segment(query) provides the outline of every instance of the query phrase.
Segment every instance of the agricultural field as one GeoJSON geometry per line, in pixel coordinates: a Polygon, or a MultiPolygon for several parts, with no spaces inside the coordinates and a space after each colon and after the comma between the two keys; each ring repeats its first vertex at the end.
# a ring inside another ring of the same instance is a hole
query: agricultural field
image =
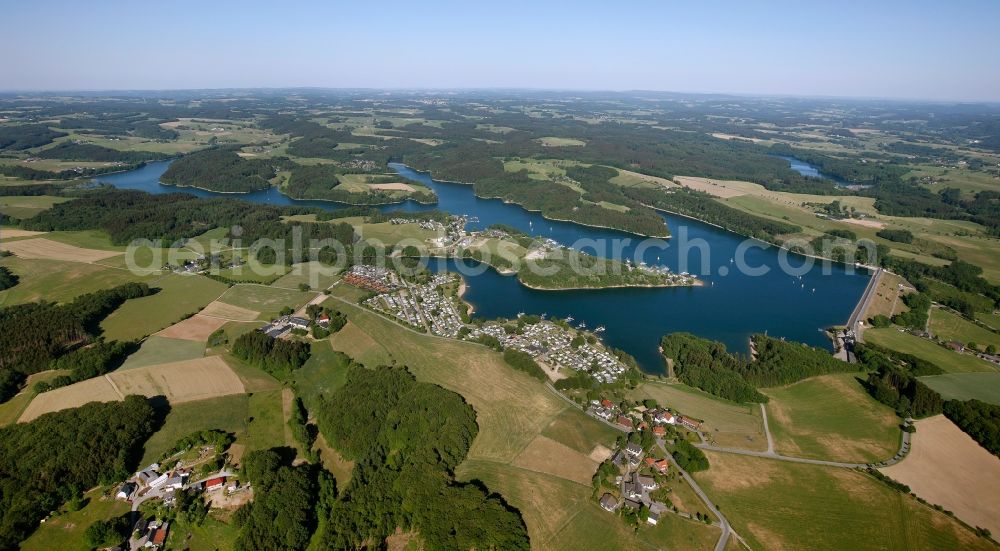
{"type": "Polygon", "coordinates": [[[39,237],[5,242],[0,245],[0,249],[11,252],[21,258],[30,259],[46,259],[85,263],[92,263],[122,254],[122,251],[108,251],[93,249],[88,249],[66,244],[50,239],[53,234],[46,234],[46,237],[39,237]]]}
{"type": "Polygon", "coordinates": [[[244,440],[237,442],[243,444],[246,451],[262,450],[286,445],[285,432],[286,422],[282,402],[282,389],[270,390],[255,392],[249,395],[248,410],[249,416],[244,440]]]}
{"type": "Polygon", "coordinates": [[[861,319],[867,320],[878,315],[883,315],[890,318],[894,315],[908,310],[901,298],[909,292],[907,290],[911,288],[903,278],[895,274],[883,271],[873,298],[861,319]]]}
{"type": "Polygon", "coordinates": [[[205,343],[154,335],[143,340],[138,350],[129,356],[118,370],[123,370],[195,359],[203,357],[205,352],[205,343]]]}
{"type": "Polygon", "coordinates": [[[766,405],[771,430],[777,452],[784,455],[847,462],[877,462],[890,458],[898,451],[900,440],[899,420],[891,409],[870,397],[856,378],[864,375],[855,373],[844,373],[810,378],[787,386],[762,390],[771,399],[766,405]]]}
{"type": "Polygon", "coordinates": [[[219,297],[227,289],[226,285],[206,277],[195,275],[169,274],[149,285],[162,289],[155,294],[128,301],[102,321],[101,327],[106,338],[110,340],[132,340],[153,334],[176,323],[186,316],[194,314],[219,297]]]}
{"type": "Polygon", "coordinates": [[[238,394],[178,404],[171,406],[162,426],[146,443],[141,465],[147,465],[157,460],[182,438],[197,431],[212,429],[218,429],[236,434],[238,439],[245,432],[249,409],[249,400],[246,395],[238,394]]]}
{"type": "Polygon", "coordinates": [[[78,511],[70,512],[62,512],[39,526],[28,539],[21,543],[20,549],[27,551],[49,551],[57,549],[61,551],[90,551],[94,548],[87,544],[84,535],[87,528],[96,521],[110,519],[128,512],[131,508],[126,502],[103,496],[101,487],[84,494],[86,505],[78,511]]]}
{"type": "Polygon", "coordinates": [[[46,381],[50,381],[56,377],[70,373],[64,370],[49,370],[29,375],[22,391],[5,402],[0,403],[0,427],[6,426],[15,423],[27,407],[37,394],[33,388],[36,383],[46,381]]]}
{"type": "Polygon", "coordinates": [[[214,317],[231,321],[238,321],[249,322],[256,321],[260,315],[260,312],[228,304],[217,300],[211,303],[201,310],[200,315],[214,317]]]}
{"type": "Polygon", "coordinates": [[[703,421],[703,433],[720,446],[762,451],[767,449],[767,441],[759,407],[755,404],[738,404],[723,400],[682,384],[669,384],[658,382],[646,382],[630,393],[628,398],[636,400],[655,399],[658,404],[703,421]]]}
{"type": "Polygon", "coordinates": [[[940,394],[947,400],[951,399],[962,400],[976,399],[993,404],[1000,405],[1000,372],[986,372],[982,373],[957,373],[920,377],[919,380],[940,394]]]}
{"type": "Polygon", "coordinates": [[[10,217],[20,219],[30,218],[42,211],[49,209],[55,204],[61,203],[70,200],[69,198],[50,196],[5,196],[0,198],[0,214],[4,214],[10,217]]]}
{"type": "Polygon", "coordinates": [[[996,372],[997,370],[993,365],[970,354],[961,354],[945,348],[931,341],[900,331],[894,327],[869,329],[865,331],[865,339],[873,343],[884,347],[914,355],[935,364],[948,373],[983,372],[996,372]]]}
{"type": "Polygon", "coordinates": [[[714,452],[706,452],[712,468],[694,475],[697,481],[721,509],[736,530],[754,549],[853,550],[886,550],[995,549],[994,544],[977,536],[958,522],[867,475],[853,470],[796,463],[714,452]]]}
{"type": "Polygon", "coordinates": [[[199,314],[193,316],[164,329],[155,334],[158,336],[168,338],[185,340],[204,343],[212,333],[227,323],[227,320],[215,317],[206,316],[199,314]]]}
{"type": "Polygon", "coordinates": [[[278,288],[294,289],[303,283],[309,285],[311,289],[320,290],[325,289],[339,279],[338,273],[341,271],[325,265],[317,261],[293,264],[290,270],[281,277],[272,283],[272,286],[278,288]]]}
{"type": "Polygon", "coordinates": [[[977,344],[981,350],[990,344],[1000,349],[1000,334],[994,332],[980,326],[944,308],[931,308],[929,326],[930,332],[940,339],[962,342],[966,344],[973,342],[977,344]]]}
{"type": "Polygon", "coordinates": [[[904,460],[897,464],[880,470],[890,477],[909,486],[919,496],[931,503],[939,505],[954,512],[958,518],[970,525],[986,528],[995,534],[1000,533],[1000,459],[990,453],[943,415],[915,421],[917,432],[913,434],[912,450],[904,460]]]}
{"type": "Polygon", "coordinates": [[[645,525],[634,531],[618,517],[603,510],[592,497],[590,487],[529,470],[512,468],[491,461],[468,459],[458,469],[457,475],[461,480],[478,479],[492,490],[500,491],[507,501],[518,508],[527,525],[533,549],[549,550],[562,549],[629,549],[633,550],[678,549],[711,549],[720,536],[719,528],[682,519],[670,514],[663,515],[657,527],[645,525]]]}
{"type": "Polygon", "coordinates": [[[163,396],[172,404],[177,404],[228,395],[244,393],[244,385],[234,371],[218,356],[204,358],[117,371],[46,392],[35,397],[21,415],[19,422],[27,422],[45,413],[76,407],[92,401],[117,401],[132,393],[149,397],[163,396]]]}
{"type": "Polygon", "coordinates": [[[9,305],[38,301],[43,299],[54,302],[68,302],[80,295],[111,288],[131,281],[150,282],[154,279],[149,275],[141,275],[133,274],[128,271],[92,264],[44,259],[28,259],[14,256],[0,258],[0,266],[5,266],[21,278],[16,286],[0,292],[0,304],[9,305]]]}
{"type": "Polygon", "coordinates": [[[218,301],[226,304],[260,312],[258,319],[266,320],[276,317],[285,306],[297,309],[315,297],[316,293],[270,287],[258,285],[235,285],[218,298],[218,301]]]}
{"type": "MultiPolygon", "coordinates": [[[[334,306],[347,313],[351,322],[376,342],[382,343],[393,357],[406,359],[406,364],[419,380],[438,384],[461,394],[476,410],[479,433],[466,460],[459,466],[457,474],[461,480],[481,479],[491,490],[500,492],[524,517],[534,546],[543,549],[573,547],[566,538],[581,538],[576,543],[590,548],[598,543],[607,548],[660,548],[682,541],[698,541],[700,547],[710,546],[718,537],[718,529],[695,523],[666,521],[659,527],[642,527],[637,535],[616,517],[603,511],[591,497],[590,483],[578,483],[544,472],[553,460],[571,461],[586,456],[579,450],[563,444],[552,447],[562,451],[555,457],[546,457],[544,462],[522,457],[522,462],[515,461],[534,440],[570,407],[538,381],[507,366],[499,354],[479,345],[423,335],[402,328],[370,312],[343,302],[334,306]],[[589,534],[589,539],[579,535],[581,530],[589,534]],[[668,532],[667,524],[675,528],[668,532]]],[[[586,419],[578,422],[585,427],[599,421],[586,419]]],[[[602,434],[602,430],[586,428],[588,433],[602,434]]],[[[586,448],[585,444],[576,443],[576,448],[586,448]]]]}
{"type": "Polygon", "coordinates": [[[577,139],[560,137],[543,137],[538,139],[538,142],[545,147],[576,147],[585,146],[586,142],[577,139]]]}
{"type": "MultiPolygon", "coordinates": [[[[386,347],[372,339],[369,335],[360,329],[356,325],[349,321],[340,331],[329,338],[332,349],[343,353],[366,366],[391,365],[393,359],[386,347]]],[[[332,301],[329,306],[336,308],[338,304],[332,301]]]]}
{"type": "Polygon", "coordinates": [[[624,433],[601,423],[594,423],[592,418],[575,408],[568,408],[556,416],[548,426],[544,428],[541,434],[588,456],[596,449],[602,446],[610,451],[618,437],[624,433]]]}

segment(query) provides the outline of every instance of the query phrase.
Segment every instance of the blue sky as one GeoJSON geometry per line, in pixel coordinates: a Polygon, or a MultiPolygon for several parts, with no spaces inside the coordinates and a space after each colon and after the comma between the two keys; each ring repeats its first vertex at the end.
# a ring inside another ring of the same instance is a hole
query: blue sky
{"type": "Polygon", "coordinates": [[[281,2],[173,1],[166,2],[60,1],[37,0],[5,4],[0,42],[0,90],[157,89],[247,87],[530,88],[608,90],[648,89],[674,91],[1000,101],[1000,1],[732,1],[711,0],[486,2],[306,1],[281,2]]]}

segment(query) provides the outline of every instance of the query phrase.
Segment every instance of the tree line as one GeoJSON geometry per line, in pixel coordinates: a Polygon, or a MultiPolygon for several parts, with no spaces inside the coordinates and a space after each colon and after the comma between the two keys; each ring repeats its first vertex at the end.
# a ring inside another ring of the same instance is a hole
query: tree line
{"type": "Polygon", "coordinates": [[[270,180],[274,178],[279,168],[289,168],[291,164],[286,158],[264,159],[243,158],[233,148],[210,148],[186,155],[173,162],[161,177],[163,183],[182,186],[191,186],[219,192],[249,192],[267,189],[271,185],[270,180]]]}

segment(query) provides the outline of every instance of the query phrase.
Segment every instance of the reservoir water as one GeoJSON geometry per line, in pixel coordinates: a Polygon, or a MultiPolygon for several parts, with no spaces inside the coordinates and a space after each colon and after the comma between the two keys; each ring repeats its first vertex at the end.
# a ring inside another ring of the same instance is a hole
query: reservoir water
{"type": "MultiPolygon", "coordinates": [[[[500,223],[594,253],[593,244],[620,245],[624,257],[698,274],[705,286],[656,289],[635,288],[598,290],[538,291],[522,287],[513,276],[503,276],[481,265],[472,276],[463,269],[468,287],[465,297],[474,307],[477,318],[515,317],[520,312],[558,317],[570,316],[592,328],[604,325],[603,338],[608,344],[631,353],[646,372],[662,373],[664,369],[658,350],[659,338],[667,332],[684,331],[724,342],[733,352],[748,353],[748,336],[760,332],[830,349],[830,344],[821,329],[846,322],[869,280],[869,273],[836,265],[823,267],[819,262],[803,273],[787,274],[779,266],[779,250],[705,223],[673,215],[662,215],[673,237],[659,247],[641,248],[642,238],[619,231],[548,220],[539,214],[499,200],[476,198],[471,185],[434,181],[426,174],[395,163],[390,168],[433,189],[440,199],[437,205],[423,205],[411,201],[378,207],[382,210],[417,211],[435,209],[479,218],[468,226],[473,229],[500,223]],[[732,261],[744,247],[746,265],[767,273],[758,276],[741,272],[732,261]],[[689,254],[682,254],[684,240],[697,245],[689,254]]],[[[96,181],[119,187],[157,193],[186,192],[202,197],[227,197],[266,204],[316,206],[333,210],[344,205],[321,201],[299,201],[280,194],[276,189],[237,195],[162,185],[158,180],[170,162],[154,162],[134,171],[98,177],[96,181]]],[[[802,266],[808,259],[783,252],[793,267],[802,266]]],[[[442,267],[460,268],[453,260],[441,261],[442,267]]],[[[597,248],[598,253],[608,257],[613,249],[597,248]]]]}
{"type": "Polygon", "coordinates": [[[794,157],[788,156],[779,156],[778,157],[789,162],[789,168],[806,177],[823,178],[831,181],[838,186],[848,186],[852,184],[839,178],[823,173],[815,166],[794,157]]]}

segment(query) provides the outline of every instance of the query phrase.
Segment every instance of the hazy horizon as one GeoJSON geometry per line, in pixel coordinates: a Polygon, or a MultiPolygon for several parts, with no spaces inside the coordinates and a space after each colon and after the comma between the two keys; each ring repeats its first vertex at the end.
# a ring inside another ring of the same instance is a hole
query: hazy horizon
{"type": "Polygon", "coordinates": [[[694,4],[639,2],[617,7],[593,2],[536,4],[519,1],[494,6],[446,1],[420,6],[387,1],[376,8],[344,3],[302,2],[291,5],[222,2],[205,5],[184,0],[150,10],[146,5],[114,1],[91,3],[57,1],[10,5],[0,47],[15,54],[0,60],[0,91],[11,92],[222,90],[233,89],[519,90],[599,92],[661,91],[685,94],[992,103],[1000,101],[1000,73],[992,57],[1000,48],[1000,35],[991,26],[1000,19],[1000,3],[968,0],[941,5],[933,2],[835,2],[819,4],[779,1],[732,4],[712,1],[694,4]]]}

